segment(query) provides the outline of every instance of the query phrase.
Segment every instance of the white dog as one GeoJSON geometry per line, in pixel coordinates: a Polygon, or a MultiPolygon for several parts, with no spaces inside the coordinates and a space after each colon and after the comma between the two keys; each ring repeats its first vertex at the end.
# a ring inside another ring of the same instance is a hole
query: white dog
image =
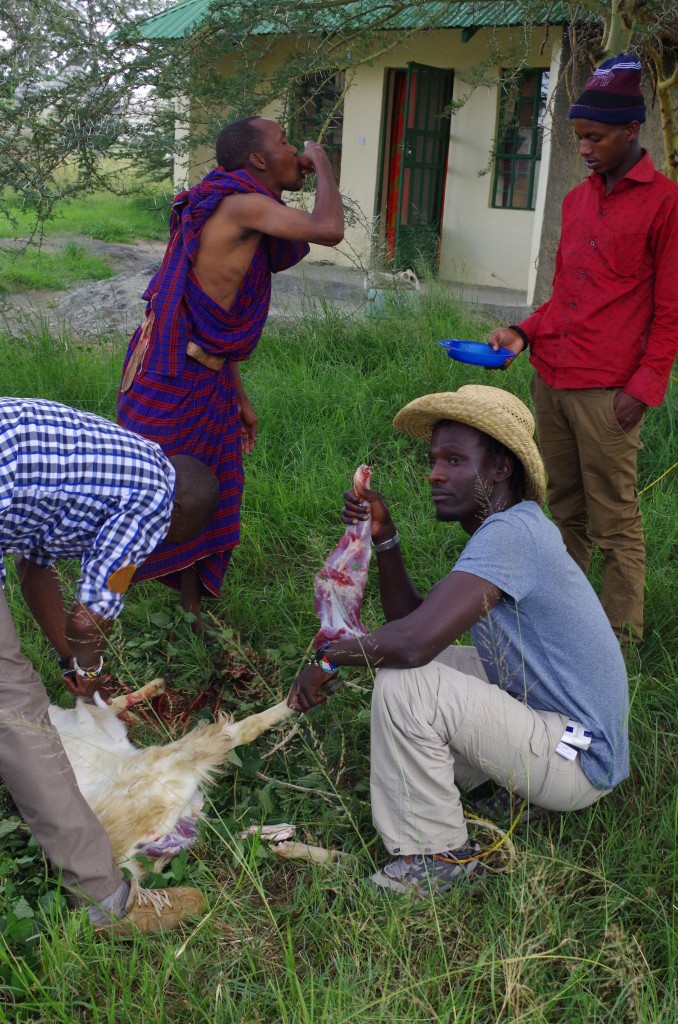
{"type": "Polygon", "coordinates": [[[50,719],[58,731],[83,795],[101,821],[111,841],[114,858],[139,879],[145,871],[135,856],[140,854],[154,861],[158,870],[194,839],[204,799],[202,788],[225,764],[229,751],[254,740],[265,731],[294,714],[285,701],[237,723],[223,714],[215,723],[197,727],[180,739],[164,745],[136,748],[128,740],[126,727],[119,717],[133,705],[163,692],[166,680],[158,678],[134,693],[114,698],[109,706],[100,700],[97,705],[78,700],[72,711],[50,705],[50,719]]]}

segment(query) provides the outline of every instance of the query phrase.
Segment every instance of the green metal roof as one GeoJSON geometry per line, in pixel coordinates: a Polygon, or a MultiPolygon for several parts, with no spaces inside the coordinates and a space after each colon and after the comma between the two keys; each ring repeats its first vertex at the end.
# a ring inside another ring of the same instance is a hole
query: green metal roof
{"type": "Polygon", "coordinates": [[[182,38],[187,35],[203,21],[209,9],[211,0],[184,0],[181,3],[174,5],[161,13],[141,22],[139,27],[142,38],[182,38]]]}
{"type": "MultiPolygon", "coordinates": [[[[354,28],[362,24],[366,30],[376,21],[380,31],[440,28],[445,29],[474,29],[490,26],[507,26],[524,24],[526,20],[525,4],[498,0],[455,3],[443,0],[413,5],[408,10],[398,5],[392,16],[387,18],[389,5],[382,0],[358,0],[340,8],[315,13],[314,18],[318,30],[332,31],[341,26],[354,28]]],[[[141,37],[148,39],[182,38],[194,32],[207,17],[211,8],[215,6],[215,0],[185,0],[140,23],[141,37]]],[[[572,16],[568,3],[555,1],[531,12],[530,21],[534,24],[561,24],[570,20],[572,16]]],[[[295,9],[283,9],[276,20],[264,20],[251,30],[253,35],[294,32],[298,15],[295,9]]],[[[228,19],[222,14],[224,21],[237,20],[239,12],[237,2],[229,11],[228,19]]]]}

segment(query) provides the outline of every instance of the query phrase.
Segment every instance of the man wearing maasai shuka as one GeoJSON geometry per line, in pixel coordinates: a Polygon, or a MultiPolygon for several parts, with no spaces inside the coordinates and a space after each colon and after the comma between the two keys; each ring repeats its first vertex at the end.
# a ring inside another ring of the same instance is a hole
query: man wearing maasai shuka
{"type": "Polygon", "coordinates": [[[162,543],[138,571],[136,579],[158,578],[181,592],[182,606],[195,615],[195,631],[202,631],[201,600],[204,594],[218,595],[234,547],[239,543],[239,519],[243,482],[242,453],[253,450],[258,421],[242,384],[237,364],[250,356],[260,338],[269,310],[272,274],[296,265],[309,252],[308,242],[334,246],[343,238],[343,204],[327,157],[321,145],[307,142],[301,156],[275,121],[255,116],[226,126],[217,138],[217,167],[195,186],[176,197],[170,222],[170,241],[161,267],[142,296],[148,301],[146,320],[133,335],[125,361],[118,403],[118,423],[160,444],[166,455],[188,454],[202,461],[217,474],[220,486],[219,505],[209,527],[194,540],[183,544],[162,543]],[[286,207],[281,198],[282,191],[299,191],[309,173],[316,174],[316,194],[313,212],[286,207]]]}

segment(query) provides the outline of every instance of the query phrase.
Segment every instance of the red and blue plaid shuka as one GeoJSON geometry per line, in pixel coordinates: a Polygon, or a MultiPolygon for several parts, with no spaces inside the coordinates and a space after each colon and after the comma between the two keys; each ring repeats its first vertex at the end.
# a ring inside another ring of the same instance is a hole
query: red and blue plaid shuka
{"type": "MultiPolygon", "coordinates": [[[[176,196],[170,221],[170,239],[162,264],[143,296],[154,315],[148,348],[129,390],[118,395],[118,423],[160,445],[167,455],[186,454],[201,460],[217,474],[220,488],[218,508],[209,527],[194,540],[181,544],[162,543],[136,572],[134,581],[161,577],[163,582],[178,589],[180,570],[194,565],[207,592],[218,595],[234,547],[239,543],[240,507],[244,480],[237,398],[230,363],[247,359],[258,342],[268,314],[271,294],[271,274],[294,266],[309,252],[308,244],[263,237],[230,309],[225,311],[202,291],[192,271],[203,226],[225,196],[238,192],[258,192],[282,202],[244,170],[227,173],[219,167],[208,174],[200,183],[176,196]],[[187,343],[192,340],[207,353],[227,359],[221,370],[215,371],[186,356],[187,343]]],[[[123,373],[142,334],[139,326],[129,345],[123,373]]]]}

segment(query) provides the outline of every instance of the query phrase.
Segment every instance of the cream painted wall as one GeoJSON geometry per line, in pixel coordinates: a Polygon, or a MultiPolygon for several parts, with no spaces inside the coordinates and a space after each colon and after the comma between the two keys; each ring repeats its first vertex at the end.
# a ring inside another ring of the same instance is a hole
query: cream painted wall
{"type": "MultiPolygon", "coordinates": [[[[526,44],[523,29],[481,29],[467,44],[462,43],[460,30],[420,33],[368,66],[359,67],[345,101],[342,156],[341,189],[348,202],[349,219],[344,243],[335,249],[313,246],[309,260],[369,266],[378,182],[383,102],[387,68],[404,68],[411,61],[454,70],[454,100],[470,97],[452,118],[442,231],[440,275],[443,280],[516,289],[527,292],[533,260],[533,238],[540,238],[539,215],[532,211],[498,210],[491,207],[492,173],[480,174],[487,167],[497,121],[498,89],[479,86],[474,92],[464,80],[464,71],[482,63],[496,40],[505,52],[513,44],[521,46],[529,67],[550,67],[552,53],[548,44],[540,54],[544,39],[544,29],[537,30],[526,44]]],[[[198,180],[213,164],[213,155],[202,151],[191,161],[191,180],[198,180]]],[[[562,30],[554,27],[549,35],[551,46],[558,48],[562,30]]],[[[278,62],[284,58],[286,47],[281,45],[268,60],[278,62]]],[[[265,116],[278,117],[281,111],[274,106],[261,110],[265,116]]],[[[546,174],[540,176],[540,192],[545,186],[546,174]]]]}

